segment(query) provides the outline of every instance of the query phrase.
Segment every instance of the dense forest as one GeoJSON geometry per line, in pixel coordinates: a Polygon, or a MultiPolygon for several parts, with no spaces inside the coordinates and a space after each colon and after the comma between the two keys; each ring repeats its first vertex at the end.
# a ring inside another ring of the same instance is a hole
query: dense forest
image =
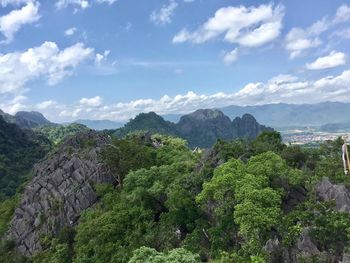
{"type": "MultiPolygon", "coordinates": [[[[99,201],[92,207],[84,211],[75,225],[62,228],[58,234],[41,236],[43,251],[30,258],[23,257],[14,251],[14,241],[3,239],[0,248],[0,262],[60,262],[64,263],[115,262],[252,262],[339,262],[350,247],[350,218],[348,213],[337,209],[335,202],[321,199],[316,189],[325,176],[334,184],[350,185],[349,178],[343,174],[340,151],[343,140],[328,141],[317,148],[304,148],[284,145],[278,132],[265,132],[253,140],[240,139],[229,141],[220,140],[209,150],[194,150],[188,147],[185,140],[171,136],[142,133],[130,134],[123,138],[114,138],[111,147],[105,147],[98,157],[111,168],[117,179],[117,184],[94,184],[99,201]]],[[[18,195],[0,203],[0,234],[4,234],[14,211],[18,195]]],[[[93,147],[93,143],[87,142],[87,147],[93,147]]]]}

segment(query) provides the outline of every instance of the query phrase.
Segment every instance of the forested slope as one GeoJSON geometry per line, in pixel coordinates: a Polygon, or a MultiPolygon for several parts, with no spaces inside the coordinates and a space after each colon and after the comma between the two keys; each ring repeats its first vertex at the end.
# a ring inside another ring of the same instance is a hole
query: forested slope
{"type": "MultiPolygon", "coordinates": [[[[275,132],[265,132],[253,141],[236,140],[227,142],[220,140],[208,151],[191,151],[184,140],[162,135],[139,134],[112,141],[101,152],[99,156],[115,176],[117,184],[102,184],[91,182],[100,201],[83,212],[76,223],[59,228],[58,232],[42,236],[40,240],[42,248],[31,258],[20,257],[15,251],[16,242],[3,241],[1,248],[1,259],[5,262],[94,262],[278,262],[337,262],[346,257],[350,242],[350,203],[349,178],[343,174],[340,153],[341,140],[325,143],[320,148],[312,149],[284,145],[279,134],[275,132]]],[[[91,140],[81,143],[87,147],[96,147],[91,140]]],[[[16,229],[16,225],[11,225],[12,232],[16,229]]]]}

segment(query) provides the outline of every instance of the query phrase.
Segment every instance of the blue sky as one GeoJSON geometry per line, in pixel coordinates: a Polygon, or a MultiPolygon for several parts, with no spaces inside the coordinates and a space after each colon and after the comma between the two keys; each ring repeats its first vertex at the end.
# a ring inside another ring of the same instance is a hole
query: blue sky
{"type": "Polygon", "coordinates": [[[350,1],[327,0],[249,1],[223,0],[60,0],[0,0],[0,108],[12,114],[20,110],[38,110],[54,121],[68,121],[76,119],[101,119],[126,120],[143,111],[155,111],[161,114],[190,112],[198,108],[219,107],[230,105],[250,105],[285,102],[290,103],[311,103],[323,101],[350,101],[350,72],[348,59],[350,46],[350,1]]]}

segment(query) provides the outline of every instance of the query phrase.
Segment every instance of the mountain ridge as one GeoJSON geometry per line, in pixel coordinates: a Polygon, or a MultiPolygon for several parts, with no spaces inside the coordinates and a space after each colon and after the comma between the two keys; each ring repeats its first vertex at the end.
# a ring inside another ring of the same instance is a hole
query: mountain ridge
{"type": "Polygon", "coordinates": [[[162,117],[153,112],[138,114],[135,118],[130,120],[124,127],[118,129],[113,133],[118,137],[126,136],[129,132],[146,131],[152,133],[157,133],[181,137],[186,140],[191,147],[201,147],[206,148],[212,146],[218,139],[231,140],[229,139],[244,138],[253,139],[259,135],[262,131],[271,131],[274,129],[259,124],[252,115],[246,114],[241,118],[238,117],[231,122],[231,119],[222,112],[216,109],[200,109],[189,114],[182,116],[179,122],[176,124],[166,120],[162,117]]]}

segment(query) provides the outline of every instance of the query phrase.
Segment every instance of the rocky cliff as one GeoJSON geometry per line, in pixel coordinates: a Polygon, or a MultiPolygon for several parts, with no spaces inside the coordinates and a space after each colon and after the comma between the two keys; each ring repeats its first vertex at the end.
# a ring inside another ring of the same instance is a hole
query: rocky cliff
{"type": "Polygon", "coordinates": [[[190,114],[182,116],[180,120],[177,124],[177,129],[180,136],[187,140],[191,146],[209,147],[215,143],[218,138],[224,139],[225,140],[232,139],[233,131],[230,118],[224,115],[221,111],[217,110],[205,109],[201,109],[203,110],[198,110],[190,114]]]}
{"type": "Polygon", "coordinates": [[[15,215],[11,222],[8,237],[15,240],[18,251],[25,255],[30,256],[41,250],[42,246],[40,240],[45,235],[57,235],[63,227],[74,225],[82,211],[94,204],[98,200],[94,188],[95,183],[114,183],[115,180],[111,173],[109,168],[100,160],[99,153],[110,141],[109,136],[92,131],[88,131],[66,139],[57,150],[46,159],[38,163],[34,169],[34,177],[26,187],[19,206],[15,211],[15,215]]]}
{"type": "Polygon", "coordinates": [[[259,124],[252,115],[244,114],[242,118],[238,117],[231,122],[230,118],[219,110],[205,109],[201,109],[189,114],[185,115],[181,117],[180,121],[176,124],[165,120],[160,116],[153,112],[140,114],[133,119],[122,128],[116,130],[115,133],[118,137],[124,136],[130,132],[139,131],[148,131],[152,133],[157,133],[177,136],[186,139],[191,147],[201,147],[206,148],[210,147],[219,139],[228,140],[238,138],[244,138],[253,139],[259,135],[262,131],[272,131],[273,129],[259,124]]]}

